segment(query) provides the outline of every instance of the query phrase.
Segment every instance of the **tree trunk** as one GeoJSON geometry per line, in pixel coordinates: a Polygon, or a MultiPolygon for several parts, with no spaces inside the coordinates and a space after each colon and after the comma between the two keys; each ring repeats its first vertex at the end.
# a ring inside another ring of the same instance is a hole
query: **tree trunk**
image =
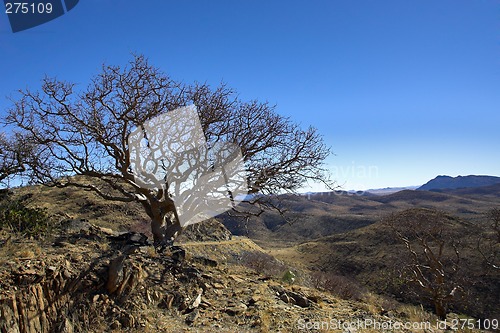
{"type": "Polygon", "coordinates": [[[443,301],[439,299],[435,299],[434,302],[435,312],[438,317],[442,320],[445,320],[446,318],[447,312],[446,307],[443,301]]]}
{"type": "Polygon", "coordinates": [[[180,233],[182,229],[179,222],[174,219],[169,218],[167,214],[162,215],[154,216],[151,221],[151,229],[153,236],[154,242],[158,243],[166,241],[173,241],[180,233]]]}
{"type": "Polygon", "coordinates": [[[156,244],[163,244],[169,242],[173,242],[180,233],[182,229],[176,210],[174,202],[170,198],[160,201],[153,197],[146,201],[141,202],[146,210],[146,212],[151,219],[151,229],[155,245],[156,244]]]}

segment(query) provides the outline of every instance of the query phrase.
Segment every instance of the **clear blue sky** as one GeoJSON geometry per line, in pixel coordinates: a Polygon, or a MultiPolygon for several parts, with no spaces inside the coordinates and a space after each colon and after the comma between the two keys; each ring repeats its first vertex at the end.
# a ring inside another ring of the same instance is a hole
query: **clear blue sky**
{"type": "Polygon", "coordinates": [[[5,97],[21,87],[38,88],[42,77],[46,74],[86,85],[103,63],[124,65],[132,52],[145,54],[156,65],[176,79],[187,82],[206,81],[215,85],[222,81],[237,89],[245,100],[255,98],[277,104],[279,112],[303,124],[317,127],[335,153],[328,161],[336,179],[348,189],[360,189],[421,184],[438,175],[500,174],[500,2],[492,0],[336,1],[185,0],[181,1],[153,0],[82,0],[72,11],[48,23],[19,33],[11,33],[6,14],[0,12],[0,113],[10,104],[5,97]]]}

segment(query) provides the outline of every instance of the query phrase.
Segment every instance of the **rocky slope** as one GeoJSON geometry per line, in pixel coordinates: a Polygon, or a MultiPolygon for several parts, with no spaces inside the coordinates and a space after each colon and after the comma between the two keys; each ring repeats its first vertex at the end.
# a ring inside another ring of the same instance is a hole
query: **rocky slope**
{"type": "MultiPolygon", "coordinates": [[[[319,325],[335,325],[341,322],[360,322],[401,323],[411,319],[411,313],[385,309],[381,306],[353,300],[342,300],[324,292],[296,284],[287,283],[242,265],[241,253],[263,251],[249,239],[241,238],[200,242],[187,241],[181,246],[175,247],[162,254],[156,253],[141,233],[116,233],[109,229],[83,223],[80,230],[66,232],[48,242],[18,239],[4,232],[0,233],[0,332],[42,333],[47,332],[294,332],[308,328],[312,330],[319,325]]],[[[400,328],[397,332],[411,332],[400,328]]],[[[380,331],[367,328],[366,332],[380,331]]]]}
{"type": "MultiPolygon", "coordinates": [[[[233,236],[216,219],[189,227],[180,238],[180,246],[158,255],[148,241],[149,223],[139,206],[131,204],[119,204],[102,201],[91,193],[72,189],[65,190],[32,187],[16,189],[16,195],[27,196],[26,204],[47,209],[57,227],[47,238],[38,241],[22,238],[6,229],[0,231],[0,332],[268,332],[325,331],[340,332],[355,331],[333,329],[340,323],[398,323],[435,322],[436,318],[420,308],[357,290],[351,283],[324,275],[314,277],[305,265],[304,252],[282,256],[282,263],[247,238],[233,236]]],[[[316,209],[330,209],[348,215],[352,208],[352,198],[342,196],[322,197],[322,201],[292,197],[293,205],[302,213],[290,227],[303,225],[301,231],[314,224],[306,218],[318,214],[316,209]]],[[[365,207],[359,214],[393,205],[394,201],[386,203],[356,197],[365,207]]],[[[329,249],[318,249],[312,253],[315,260],[335,256],[329,249]]],[[[434,327],[430,329],[387,329],[386,332],[440,332],[434,327]]],[[[275,251],[288,250],[278,247],[275,239],[267,238],[275,251]]],[[[362,332],[378,332],[382,330],[366,327],[362,332]]]]}

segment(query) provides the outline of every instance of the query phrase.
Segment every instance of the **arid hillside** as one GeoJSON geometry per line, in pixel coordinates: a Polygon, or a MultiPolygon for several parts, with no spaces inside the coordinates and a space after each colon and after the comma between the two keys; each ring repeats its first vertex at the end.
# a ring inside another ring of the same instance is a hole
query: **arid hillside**
{"type": "MultiPolygon", "coordinates": [[[[58,189],[35,186],[16,189],[10,200],[21,200],[23,207],[36,210],[29,213],[36,217],[40,214],[49,218],[41,225],[28,225],[21,232],[16,225],[4,226],[0,232],[0,310],[3,319],[0,323],[0,332],[59,332],[102,331],[181,332],[296,332],[310,330],[342,332],[333,328],[332,323],[361,321],[384,323],[392,322],[407,323],[425,322],[438,323],[431,306],[420,307],[418,299],[397,294],[390,272],[401,257],[404,247],[391,235],[382,221],[389,213],[421,204],[439,208],[448,207],[460,217],[450,214],[450,220],[464,235],[473,232],[475,225],[495,202],[494,194],[483,201],[475,194],[460,196],[454,194],[406,191],[379,197],[319,195],[314,197],[288,196],[280,198],[289,208],[288,222],[276,213],[266,213],[257,221],[248,220],[244,230],[253,238],[233,235],[216,219],[189,227],[178,240],[177,246],[159,255],[146,237],[150,236],[148,220],[139,205],[106,202],[88,192],[74,189],[58,189]]],[[[485,299],[488,304],[493,304],[498,285],[495,275],[491,275],[487,285],[481,280],[473,287],[489,293],[485,299]]],[[[460,307],[452,307],[448,319],[467,318],[460,307]]],[[[483,303],[476,303],[476,314],[495,314],[496,309],[493,305],[484,313],[483,303]]],[[[413,327],[387,331],[402,332],[429,332],[428,328],[419,330],[413,327]]],[[[239,221],[223,220],[227,226],[238,225],[239,221]]],[[[364,327],[363,332],[380,332],[372,327],[364,327]]],[[[477,257],[470,256],[466,261],[479,261],[477,257]]],[[[433,325],[432,332],[443,331],[433,325]]]]}
{"type": "Polygon", "coordinates": [[[386,195],[369,195],[352,194],[345,192],[329,192],[306,195],[289,195],[277,197],[276,202],[286,212],[282,215],[275,211],[265,213],[248,221],[222,217],[225,225],[230,229],[233,234],[248,236],[262,245],[271,247],[280,242],[280,246],[295,245],[302,242],[346,232],[367,226],[376,222],[389,214],[411,208],[424,208],[442,210],[468,221],[480,224],[484,222],[485,215],[493,208],[500,206],[500,185],[456,190],[424,191],[405,190],[386,195]]]}

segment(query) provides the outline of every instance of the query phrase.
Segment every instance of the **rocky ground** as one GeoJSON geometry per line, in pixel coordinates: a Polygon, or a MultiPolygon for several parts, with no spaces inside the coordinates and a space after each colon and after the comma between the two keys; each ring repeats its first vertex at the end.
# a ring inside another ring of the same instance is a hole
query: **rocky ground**
{"type": "Polygon", "coordinates": [[[239,264],[242,252],[263,251],[247,238],[233,238],[221,228],[214,238],[207,240],[197,236],[197,232],[206,232],[201,225],[184,239],[184,243],[157,254],[142,233],[119,233],[79,220],[71,220],[62,233],[49,241],[22,240],[0,230],[0,332],[214,332],[299,332],[303,331],[342,332],[436,332],[440,330],[393,329],[395,324],[414,320],[411,311],[390,311],[379,305],[358,301],[339,299],[330,294],[278,279],[239,264]],[[352,323],[378,323],[393,326],[384,328],[353,326],[349,329],[337,329],[339,322],[352,323]]]}

